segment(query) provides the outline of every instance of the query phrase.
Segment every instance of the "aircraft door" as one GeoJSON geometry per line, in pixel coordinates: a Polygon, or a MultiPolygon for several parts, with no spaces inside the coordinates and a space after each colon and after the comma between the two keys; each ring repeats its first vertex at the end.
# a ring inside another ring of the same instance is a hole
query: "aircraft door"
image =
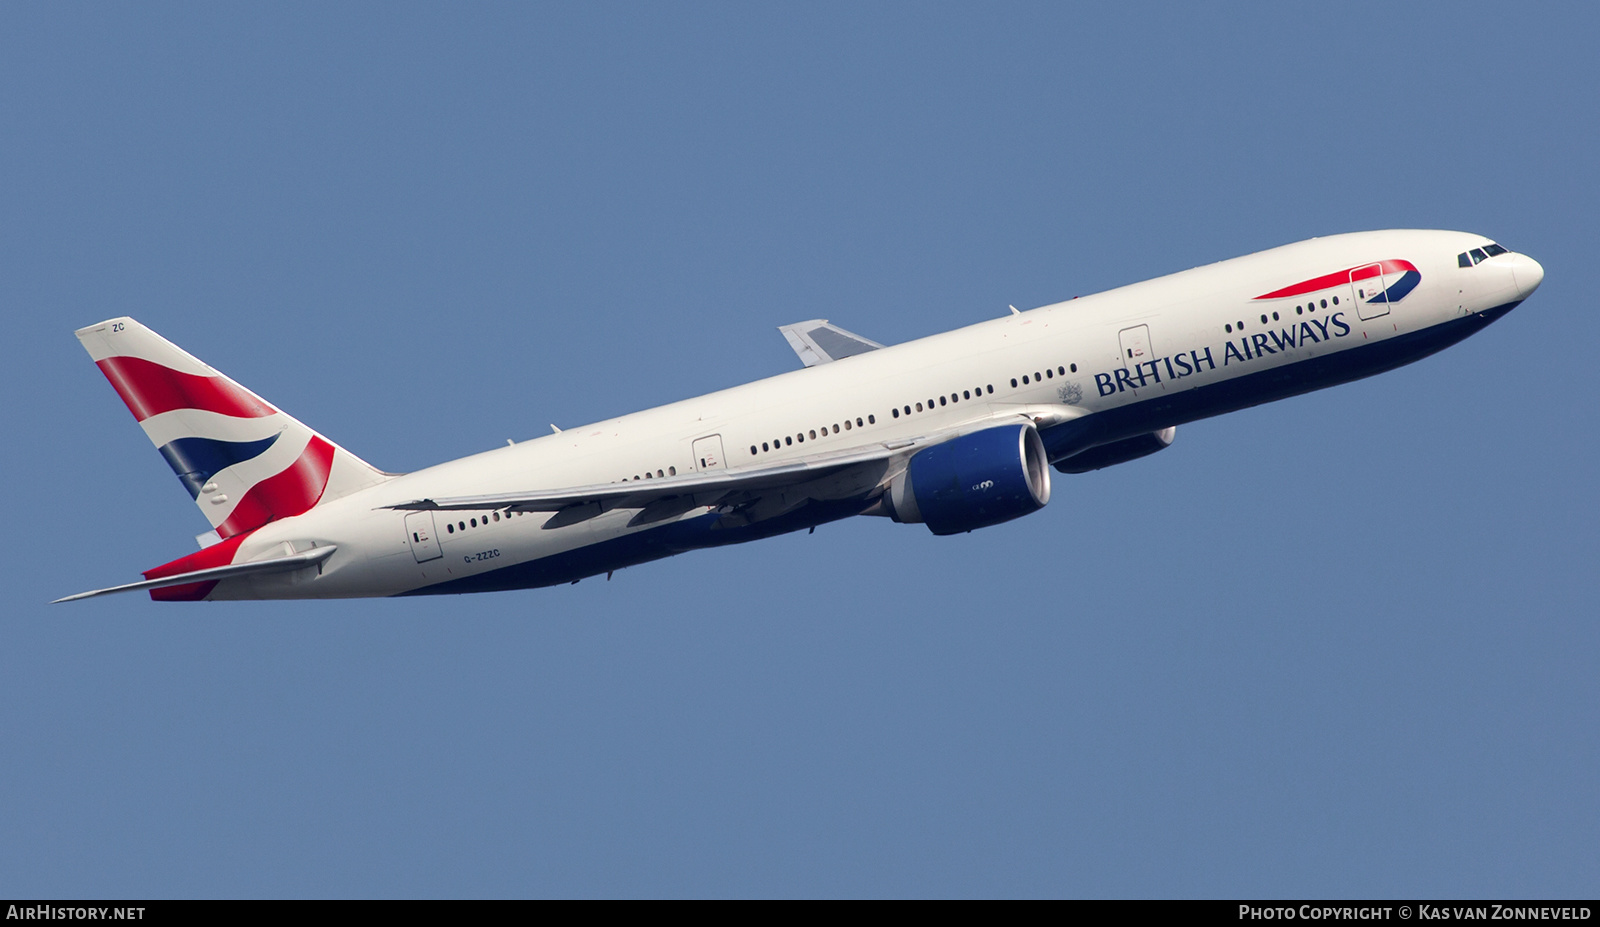
{"type": "Polygon", "coordinates": [[[435,536],[433,514],[430,510],[408,513],[405,518],[405,527],[408,542],[417,562],[421,563],[442,557],[442,549],[435,536]]]}
{"type": "Polygon", "coordinates": [[[720,434],[716,434],[696,439],[693,443],[692,447],[696,468],[701,471],[724,468],[723,452],[720,434]]]}
{"type": "Polygon", "coordinates": [[[1154,359],[1147,325],[1139,325],[1119,331],[1119,341],[1121,349],[1121,365],[1128,370],[1133,381],[1146,385],[1155,385],[1159,372],[1147,372],[1141,369],[1154,359]]]}
{"type": "Polygon", "coordinates": [[[1375,298],[1381,296],[1386,288],[1381,265],[1375,263],[1356,268],[1350,272],[1351,297],[1355,302],[1361,320],[1367,320],[1377,318],[1389,313],[1390,307],[1387,301],[1373,302],[1375,298]]]}

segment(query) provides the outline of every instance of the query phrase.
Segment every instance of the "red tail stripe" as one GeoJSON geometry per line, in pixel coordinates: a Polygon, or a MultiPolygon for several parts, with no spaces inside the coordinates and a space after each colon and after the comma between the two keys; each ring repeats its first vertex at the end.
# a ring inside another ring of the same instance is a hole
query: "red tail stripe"
{"type": "Polygon", "coordinates": [[[330,443],[318,436],[313,436],[306,449],[294,463],[279,473],[260,481],[245,493],[228,517],[217,529],[221,536],[231,538],[261,526],[272,520],[301,514],[316,505],[326,487],[335,450],[330,443]]]}
{"type": "Polygon", "coordinates": [[[215,579],[201,582],[162,587],[149,590],[149,594],[152,601],[203,601],[215,587],[219,581],[215,579]]]}
{"type": "MultiPolygon", "coordinates": [[[[1256,300],[1283,298],[1302,295],[1346,283],[1352,279],[1352,271],[1355,271],[1354,279],[1364,279],[1377,274],[1370,264],[1350,268],[1337,272],[1303,281],[1281,289],[1256,297],[1256,300]]],[[[1409,260],[1392,259],[1373,263],[1380,264],[1384,273],[1397,273],[1417,270],[1409,260]]]]}
{"type": "MultiPolygon", "coordinates": [[[[326,488],[335,448],[321,437],[313,436],[306,449],[295,462],[281,472],[258,483],[248,491],[218,531],[226,539],[217,544],[144,572],[145,579],[155,579],[182,573],[231,564],[240,545],[252,530],[272,520],[301,514],[315,505],[326,488]]],[[[153,601],[202,601],[215,587],[218,581],[213,580],[149,590],[153,601]]]]}
{"type": "MultiPolygon", "coordinates": [[[[248,534],[241,534],[191,554],[143,572],[145,579],[155,579],[191,571],[214,568],[231,564],[238,548],[248,534]]],[[[155,601],[200,601],[211,592],[218,581],[213,580],[153,589],[149,591],[151,599],[155,601]]]]}
{"type": "Polygon", "coordinates": [[[273,414],[276,410],[246,390],[221,377],[206,377],[183,373],[139,357],[117,356],[101,360],[96,363],[139,422],[174,409],[198,409],[236,417],[255,418],[273,414]]]}

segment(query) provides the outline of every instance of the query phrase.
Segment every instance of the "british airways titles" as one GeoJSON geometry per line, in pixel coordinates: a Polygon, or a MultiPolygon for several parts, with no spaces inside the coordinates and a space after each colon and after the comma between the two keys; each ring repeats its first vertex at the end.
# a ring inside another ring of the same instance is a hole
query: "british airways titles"
{"type": "MultiPolygon", "coordinates": [[[[1227,341],[1223,345],[1220,366],[1260,359],[1275,354],[1348,336],[1352,329],[1343,319],[1344,312],[1335,312],[1325,321],[1313,318],[1288,327],[1227,341]]],[[[1095,375],[1096,388],[1102,397],[1163,382],[1163,371],[1167,381],[1175,381],[1206,370],[1216,370],[1219,364],[1210,346],[1201,350],[1174,354],[1095,375]]]]}

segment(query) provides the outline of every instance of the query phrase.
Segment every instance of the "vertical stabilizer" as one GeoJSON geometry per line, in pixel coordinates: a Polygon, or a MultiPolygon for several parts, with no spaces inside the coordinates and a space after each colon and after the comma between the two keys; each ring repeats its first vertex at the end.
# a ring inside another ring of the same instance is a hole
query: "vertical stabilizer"
{"type": "Polygon", "coordinates": [[[386,475],[131,318],[115,318],[76,331],[76,335],[221,538],[234,537],[276,519],[298,515],[319,504],[386,480],[386,475]]]}

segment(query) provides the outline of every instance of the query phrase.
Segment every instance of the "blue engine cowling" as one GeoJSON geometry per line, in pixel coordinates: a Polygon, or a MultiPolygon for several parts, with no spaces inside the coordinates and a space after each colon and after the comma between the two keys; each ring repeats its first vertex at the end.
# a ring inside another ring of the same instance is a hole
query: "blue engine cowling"
{"type": "Polygon", "coordinates": [[[951,535],[997,524],[1037,511],[1049,502],[1051,482],[1046,452],[1036,429],[1030,424],[1014,424],[970,433],[920,451],[911,458],[906,472],[892,481],[886,496],[895,521],[926,524],[935,535],[951,535]]]}

